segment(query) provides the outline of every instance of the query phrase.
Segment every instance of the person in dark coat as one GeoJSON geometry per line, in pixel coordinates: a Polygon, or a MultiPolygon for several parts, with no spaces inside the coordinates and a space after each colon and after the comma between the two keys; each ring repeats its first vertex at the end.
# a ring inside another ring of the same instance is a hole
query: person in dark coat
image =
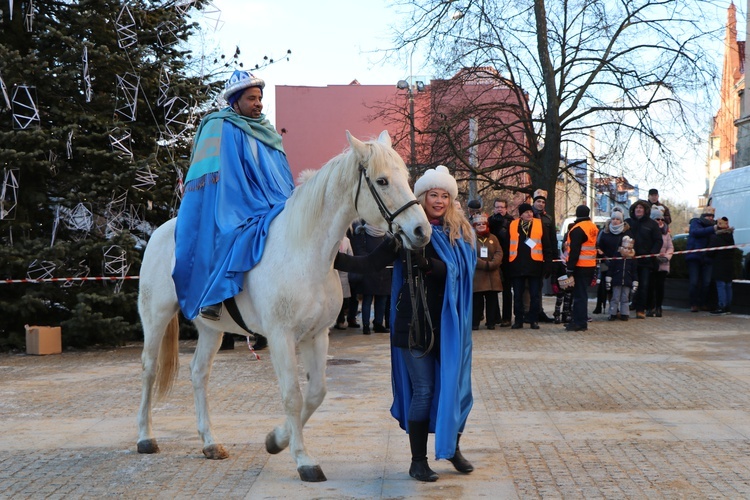
{"type": "MultiPolygon", "coordinates": [[[[710,313],[714,315],[718,315],[729,314],[733,298],[732,289],[732,283],[735,274],[734,269],[736,248],[727,248],[713,252],[714,256],[712,275],[716,283],[718,300],[718,308],[710,313]]],[[[717,221],[716,228],[716,234],[711,237],[710,246],[714,247],[735,246],[733,235],[734,228],[729,226],[729,221],[726,217],[722,217],[717,221]]]]}
{"type": "Polygon", "coordinates": [[[513,301],[512,288],[508,266],[508,250],[509,244],[508,229],[513,218],[508,212],[508,202],[504,199],[497,198],[494,200],[493,215],[488,218],[490,232],[495,235],[502,249],[503,255],[503,260],[500,268],[502,284],[502,303],[500,327],[510,327],[512,319],[512,307],[513,301]]]}
{"type": "Polygon", "coordinates": [[[637,286],[634,282],[633,289],[632,305],[636,312],[636,319],[646,319],[646,313],[649,284],[652,271],[658,267],[654,256],[659,254],[663,243],[662,234],[658,224],[651,217],[651,204],[644,200],[638,200],[630,207],[630,217],[625,222],[629,225],[634,241],[634,247],[636,259],[637,286]]]}
{"type": "Polygon", "coordinates": [[[611,295],[609,309],[609,321],[618,319],[624,321],[629,320],[629,307],[631,287],[636,274],[636,262],[633,258],[621,259],[625,257],[632,257],[633,253],[622,250],[624,237],[632,238],[629,226],[623,220],[623,214],[619,211],[613,211],[609,222],[601,232],[598,239],[598,252],[604,258],[614,258],[606,261],[608,270],[605,280],[605,288],[611,295]]]}
{"type": "MultiPolygon", "coordinates": [[[[712,275],[713,252],[695,252],[687,253],[685,259],[688,269],[691,312],[697,312],[701,310],[708,310],[708,299],[712,275]]],[[[700,250],[708,247],[712,236],[716,234],[716,228],[714,219],[715,209],[709,206],[704,208],[703,212],[700,217],[691,219],[687,241],[687,250],[700,250]]]]}
{"type": "MultiPolygon", "coordinates": [[[[533,194],[532,205],[535,218],[540,219],[545,227],[544,233],[546,238],[544,245],[552,254],[554,259],[558,258],[557,239],[556,235],[555,224],[551,217],[546,213],[547,191],[538,188],[533,194]]],[[[545,265],[541,279],[540,290],[544,285],[544,279],[549,279],[553,273],[554,265],[550,262],[545,265]]],[[[553,319],[548,316],[544,311],[542,302],[540,302],[538,316],[540,322],[553,322],[553,319]]]]}
{"type": "Polygon", "coordinates": [[[530,324],[532,329],[539,329],[538,318],[541,301],[541,286],[546,264],[551,268],[555,253],[548,245],[549,237],[547,233],[547,228],[540,219],[534,218],[532,205],[523,203],[518,206],[519,218],[511,223],[509,230],[509,270],[513,285],[515,321],[511,327],[513,329],[523,328],[524,316],[523,294],[528,284],[530,298],[529,315],[530,324]]]}
{"type": "MultiPolygon", "coordinates": [[[[384,323],[387,304],[390,296],[392,267],[388,267],[380,270],[364,273],[359,288],[362,298],[361,308],[362,314],[362,333],[368,336],[371,332],[370,325],[371,307],[374,305],[373,332],[382,333],[389,332],[384,323]]],[[[365,223],[358,231],[352,243],[352,248],[355,256],[361,256],[368,255],[384,241],[386,232],[376,227],[365,223]]]]}

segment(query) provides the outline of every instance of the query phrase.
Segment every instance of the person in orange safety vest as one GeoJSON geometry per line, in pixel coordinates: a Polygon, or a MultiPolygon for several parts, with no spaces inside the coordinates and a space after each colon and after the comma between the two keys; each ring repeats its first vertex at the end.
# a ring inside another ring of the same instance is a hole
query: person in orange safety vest
{"type": "Polygon", "coordinates": [[[576,208],[576,219],[566,238],[570,248],[567,263],[567,274],[574,277],[573,294],[572,318],[566,327],[566,331],[587,331],[588,319],[588,290],[596,270],[596,245],[598,229],[589,216],[591,211],[586,205],[581,205],[576,208]]]}

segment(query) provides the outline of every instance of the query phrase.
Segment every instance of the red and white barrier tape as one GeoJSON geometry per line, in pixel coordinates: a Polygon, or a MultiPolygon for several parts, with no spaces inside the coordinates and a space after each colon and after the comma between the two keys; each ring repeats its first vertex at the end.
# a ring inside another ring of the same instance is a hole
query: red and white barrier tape
{"type": "MultiPolygon", "coordinates": [[[[716,247],[679,251],[674,251],[672,255],[693,253],[708,252],[729,249],[733,249],[741,247],[750,245],[750,243],[746,243],[744,244],[740,244],[716,247]]],[[[662,254],[646,254],[632,257],[633,259],[656,257],[660,256],[662,254]]],[[[626,257],[604,257],[596,259],[599,261],[614,260],[624,260],[626,257]]]]}
{"type": "Polygon", "coordinates": [[[0,284],[31,283],[44,283],[65,282],[88,281],[115,281],[124,280],[139,279],[139,276],[119,276],[115,277],[103,276],[97,277],[77,277],[55,278],[31,279],[33,278],[21,279],[0,279],[0,284]]]}

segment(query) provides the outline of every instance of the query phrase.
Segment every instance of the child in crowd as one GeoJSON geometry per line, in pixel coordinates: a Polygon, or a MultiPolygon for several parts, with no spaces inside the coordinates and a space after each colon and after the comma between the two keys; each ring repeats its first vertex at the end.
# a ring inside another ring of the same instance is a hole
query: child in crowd
{"type": "Polygon", "coordinates": [[[626,322],[629,318],[629,300],[635,274],[635,262],[632,258],[634,254],[633,245],[629,225],[624,222],[624,214],[618,210],[612,212],[610,220],[599,236],[599,252],[602,257],[613,259],[607,261],[608,271],[605,280],[605,287],[611,294],[609,309],[609,321],[618,319],[626,322]]]}
{"type": "Polygon", "coordinates": [[[554,324],[564,323],[565,324],[570,322],[573,290],[573,288],[569,288],[565,289],[561,288],[557,280],[558,276],[567,275],[566,267],[569,250],[569,245],[567,241],[563,241],[560,254],[561,262],[556,263],[556,272],[552,281],[552,290],[556,297],[554,313],[554,324]]]}

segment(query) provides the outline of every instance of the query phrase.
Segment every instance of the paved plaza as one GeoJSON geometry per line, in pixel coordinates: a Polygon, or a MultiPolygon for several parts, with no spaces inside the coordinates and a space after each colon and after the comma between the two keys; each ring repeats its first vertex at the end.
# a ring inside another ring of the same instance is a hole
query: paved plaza
{"type": "MultiPolygon", "coordinates": [[[[154,407],[154,431],[162,453],[142,456],[136,452],[136,415],[140,398],[140,344],[104,351],[67,352],[53,356],[0,355],[0,498],[249,498],[256,499],[441,498],[493,499],[536,498],[750,498],[750,317],[736,315],[716,317],[669,308],[663,318],[608,322],[605,315],[596,315],[587,332],[565,332],[560,325],[543,324],[540,330],[499,328],[474,332],[473,386],[475,403],[460,447],[477,469],[470,475],[457,474],[448,461],[430,461],[440,478],[436,483],[420,483],[408,477],[409,441],[389,413],[391,399],[388,334],[362,335],[358,330],[331,331],[327,397],[304,430],[308,449],[319,461],[329,481],[320,483],[301,483],[289,451],[269,456],[264,446],[265,435],[284,418],[268,351],[260,351],[261,360],[255,360],[243,342],[217,355],[209,389],[214,430],[231,455],[223,462],[204,459],[196,429],[189,370],[194,341],[181,341],[181,370],[172,396],[154,407]]],[[[552,300],[545,297],[545,309],[552,310],[552,300]]]]}

